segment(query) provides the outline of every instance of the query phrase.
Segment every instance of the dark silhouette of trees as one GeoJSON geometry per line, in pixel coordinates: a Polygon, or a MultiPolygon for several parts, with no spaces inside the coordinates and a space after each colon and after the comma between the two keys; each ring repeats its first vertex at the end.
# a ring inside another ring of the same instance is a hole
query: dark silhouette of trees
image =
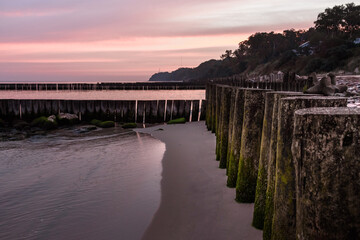
{"type": "Polygon", "coordinates": [[[314,22],[316,30],[320,31],[324,31],[332,37],[339,35],[347,35],[352,36],[355,34],[359,33],[360,23],[360,6],[353,3],[351,3],[344,5],[338,5],[331,8],[327,8],[324,12],[319,14],[317,20],[314,22]]]}
{"type": "Polygon", "coordinates": [[[349,63],[351,58],[358,57],[355,61],[352,60],[354,66],[360,62],[360,44],[355,44],[354,40],[360,37],[360,6],[353,3],[344,4],[325,9],[325,11],[319,14],[316,21],[314,22],[315,26],[306,30],[297,30],[293,29],[285,30],[281,33],[269,32],[258,32],[238,44],[238,48],[234,50],[227,50],[220,56],[221,60],[211,60],[199,65],[199,67],[192,69],[180,69],[170,73],[158,74],[159,79],[185,80],[192,79],[199,79],[230,76],[234,74],[245,73],[253,73],[253,72],[266,74],[273,71],[295,71],[301,74],[306,74],[315,71],[330,71],[344,66],[349,63]]]}

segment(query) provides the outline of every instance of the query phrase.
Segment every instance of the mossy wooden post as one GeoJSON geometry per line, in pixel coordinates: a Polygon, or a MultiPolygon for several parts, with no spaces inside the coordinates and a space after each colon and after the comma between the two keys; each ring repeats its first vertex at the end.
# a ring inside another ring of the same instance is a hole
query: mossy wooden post
{"type": "Polygon", "coordinates": [[[253,226],[259,229],[263,229],[264,223],[265,210],[266,200],[266,195],[268,179],[268,164],[270,160],[270,148],[272,129],[273,115],[276,95],[281,96],[298,95],[303,93],[287,92],[280,92],[272,91],[266,93],[265,102],[265,106],[263,123],[262,130],[260,152],[258,172],[256,188],[255,200],[253,218],[253,226]]]}
{"type": "Polygon", "coordinates": [[[290,92],[283,92],[277,91],[274,95],[272,114],[271,121],[271,130],[269,147],[268,152],[268,157],[267,180],[267,184],[265,202],[264,216],[263,233],[263,239],[267,240],[271,239],[272,224],[273,214],[273,209],[274,203],[273,201],[275,185],[275,177],[276,155],[277,142],[278,122],[278,110],[280,102],[280,99],[286,97],[294,95],[303,95],[302,93],[290,92]]]}
{"type": "Polygon", "coordinates": [[[215,123],[215,127],[216,145],[216,160],[219,161],[220,159],[220,128],[219,128],[221,117],[221,99],[222,89],[222,85],[216,85],[216,104],[215,123]]]}
{"type": "Polygon", "coordinates": [[[226,175],[228,174],[229,166],[230,154],[232,138],[234,117],[235,107],[235,100],[237,88],[236,87],[232,87],[231,90],[230,103],[229,122],[228,141],[227,149],[226,170],[226,175]]]}
{"type": "Polygon", "coordinates": [[[211,93],[212,91],[211,98],[211,129],[212,133],[215,133],[216,131],[216,104],[217,88],[215,84],[212,84],[211,87],[211,93]]]}
{"type": "Polygon", "coordinates": [[[235,100],[233,120],[232,134],[230,148],[230,152],[228,168],[227,176],[228,174],[227,182],[227,186],[232,188],[236,187],[236,183],[238,171],[238,167],[240,155],[241,139],[242,128],[243,124],[244,104],[244,100],[245,88],[236,88],[235,95],[235,100]]]}
{"type": "Polygon", "coordinates": [[[292,140],[294,125],[294,114],[296,110],[313,107],[345,107],[347,104],[347,98],[325,97],[288,97],[280,100],[279,111],[279,117],[277,143],[276,172],[274,199],[274,210],[272,230],[272,240],[295,239],[295,228],[296,220],[295,213],[296,209],[295,178],[295,169],[291,149],[292,140]]]}
{"type": "Polygon", "coordinates": [[[206,125],[208,130],[212,130],[211,129],[212,122],[211,124],[212,119],[211,114],[212,116],[211,110],[212,112],[212,106],[211,108],[212,100],[211,102],[212,94],[212,86],[209,82],[206,87],[206,105],[207,103],[206,110],[206,125]]]}
{"type": "Polygon", "coordinates": [[[359,176],[360,170],[360,108],[312,108],[295,111],[295,124],[292,148],[296,169],[296,194],[297,198],[296,211],[296,238],[300,240],[311,239],[360,239],[360,206],[359,202],[360,196],[360,180],[359,176]]]}
{"type": "Polygon", "coordinates": [[[256,188],[255,200],[253,217],[253,221],[252,223],[254,227],[259,229],[263,229],[264,220],[265,200],[266,196],[267,180],[267,169],[268,163],[270,142],[271,132],[272,116],[274,100],[274,96],[277,92],[267,92],[265,98],[265,106],[263,122],[261,139],[260,154],[259,161],[258,174],[256,188]]]}
{"type": "Polygon", "coordinates": [[[220,118],[221,116],[219,128],[220,128],[220,143],[219,147],[220,157],[219,168],[225,169],[227,165],[227,150],[228,146],[229,124],[229,120],[231,101],[231,97],[232,87],[228,86],[224,86],[223,88],[222,86],[221,101],[221,107],[220,112],[221,110],[220,118]]]}
{"type": "Polygon", "coordinates": [[[265,95],[268,90],[256,89],[245,89],[244,106],[244,115],[242,132],[238,174],[236,186],[236,201],[246,203],[254,202],[255,196],[259,160],[261,137],[265,103],[265,95]]]}

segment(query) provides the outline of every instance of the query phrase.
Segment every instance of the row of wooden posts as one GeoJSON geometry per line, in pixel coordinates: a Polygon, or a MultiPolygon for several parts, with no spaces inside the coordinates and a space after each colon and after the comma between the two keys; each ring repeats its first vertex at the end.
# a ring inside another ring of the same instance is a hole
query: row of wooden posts
{"type": "Polygon", "coordinates": [[[73,90],[186,90],[205,89],[205,84],[201,83],[181,82],[136,82],[132,83],[116,82],[114,83],[100,82],[98,83],[0,83],[0,90],[32,91],[50,91],[73,90]]]}
{"type": "Polygon", "coordinates": [[[208,84],[206,92],[207,107],[206,112],[206,125],[216,136],[216,158],[219,162],[219,167],[226,169],[228,187],[236,189],[235,200],[242,203],[254,203],[253,227],[263,230],[263,239],[281,240],[288,239],[360,239],[360,110],[347,108],[347,98],[304,95],[300,92],[273,91],[269,89],[247,88],[217,84],[208,84]]]}
{"type": "Polygon", "coordinates": [[[121,122],[158,123],[165,122],[172,119],[184,117],[188,121],[198,121],[205,118],[205,109],[206,105],[204,100],[162,100],[144,101],[104,100],[25,100],[3,99],[0,102],[0,118],[11,120],[15,118],[30,120],[40,116],[45,116],[56,115],[60,113],[68,113],[77,114],[81,120],[90,120],[94,119],[111,120],[121,122]]]}

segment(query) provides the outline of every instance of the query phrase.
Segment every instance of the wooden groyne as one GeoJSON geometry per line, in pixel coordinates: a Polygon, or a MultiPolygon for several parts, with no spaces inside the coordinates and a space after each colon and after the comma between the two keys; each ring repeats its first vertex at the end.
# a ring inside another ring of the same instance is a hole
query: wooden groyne
{"type": "Polygon", "coordinates": [[[360,239],[360,182],[359,178],[360,166],[359,158],[360,154],[360,110],[347,108],[347,98],[306,95],[294,90],[300,89],[301,84],[289,88],[279,87],[276,92],[265,85],[247,88],[233,82],[208,83],[206,95],[207,100],[206,121],[207,129],[216,133],[216,159],[220,161],[219,168],[227,168],[227,186],[235,188],[234,197],[238,202],[255,202],[254,209],[253,226],[263,230],[263,238],[275,240],[290,239],[360,239]]]}
{"type": "Polygon", "coordinates": [[[205,83],[179,82],[145,82],[123,83],[119,82],[115,83],[105,82],[100,82],[98,83],[0,83],[0,90],[33,91],[48,91],[77,90],[186,90],[205,89],[205,83]]]}
{"type": "Polygon", "coordinates": [[[45,116],[56,115],[60,113],[68,113],[77,114],[80,120],[84,120],[89,121],[93,119],[110,120],[120,122],[157,123],[165,122],[173,119],[183,117],[188,121],[197,121],[205,119],[206,101],[202,100],[165,100],[143,101],[106,100],[22,100],[4,99],[0,101],[0,118],[7,120],[18,119],[31,120],[40,116],[45,116]]]}

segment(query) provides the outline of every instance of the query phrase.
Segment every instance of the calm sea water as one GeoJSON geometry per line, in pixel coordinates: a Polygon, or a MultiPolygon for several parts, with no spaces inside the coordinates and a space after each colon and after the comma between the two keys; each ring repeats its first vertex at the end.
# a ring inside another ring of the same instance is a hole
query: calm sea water
{"type": "Polygon", "coordinates": [[[201,100],[205,99],[205,90],[107,90],[109,91],[104,90],[102,91],[0,91],[0,99],[49,99],[72,100],[201,100]]]}
{"type": "Polygon", "coordinates": [[[72,130],[60,130],[46,136],[36,136],[22,141],[6,142],[0,142],[0,240],[27,239],[140,239],[158,207],[160,202],[161,161],[165,150],[165,144],[147,135],[132,132],[124,133],[116,128],[108,130],[101,130],[83,135],[77,134],[72,130]]]}

